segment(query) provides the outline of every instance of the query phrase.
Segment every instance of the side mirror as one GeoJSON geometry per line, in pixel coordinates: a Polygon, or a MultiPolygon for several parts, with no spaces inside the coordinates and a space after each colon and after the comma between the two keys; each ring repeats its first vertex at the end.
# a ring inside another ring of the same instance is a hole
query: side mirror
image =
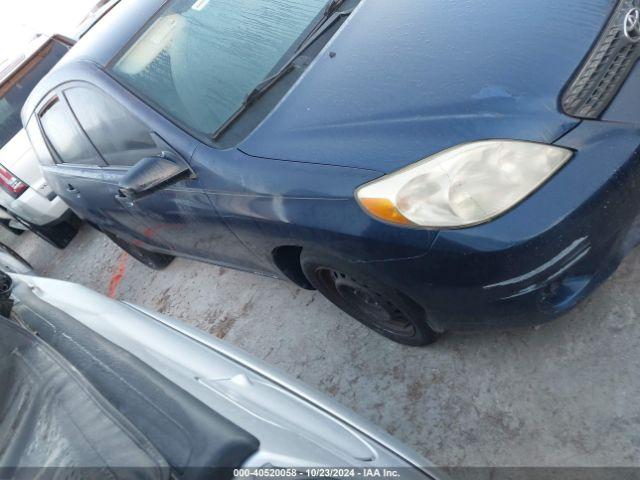
{"type": "Polygon", "coordinates": [[[142,197],[151,193],[162,186],[175,182],[192,174],[192,172],[188,165],[183,161],[174,159],[164,156],[146,157],[135,164],[119,182],[119,194],[118,198],[133,200],[142,197]]]}

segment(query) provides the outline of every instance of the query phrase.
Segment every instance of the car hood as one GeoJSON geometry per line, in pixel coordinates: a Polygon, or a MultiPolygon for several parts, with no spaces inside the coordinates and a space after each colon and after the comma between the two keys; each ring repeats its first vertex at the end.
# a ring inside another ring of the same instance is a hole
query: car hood
{"type": "Polygon", "coordinates": [[[560,111],[559,97],[565,85],[579,66],[606,22],[615,4],[614,0],[510,0],[445,1],[436,0],[362,0],[356,10],[276,108],[239,147],[244,153],[261,157],[363,168],[388,172],[460,143],[489,138],[506,138],[551,143],[578,123],[560,111]]]}

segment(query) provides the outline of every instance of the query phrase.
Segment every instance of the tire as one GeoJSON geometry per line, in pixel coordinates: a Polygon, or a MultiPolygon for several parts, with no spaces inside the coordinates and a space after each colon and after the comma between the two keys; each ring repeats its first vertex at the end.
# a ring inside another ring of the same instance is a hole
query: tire
{"type": "Polygon", "coordinates": [[[157,270],[161,270],[167,267],[175,258],[174,256],[153,252],[138,247],[124,240],[109,232],[104,232],[106,236],[110,238],[113,242],[139,262],[152,269],[157,270]]]}
{"type": "Polygon", "coordinates": [[[363,324],[380,334],[398,343],[414,346],[422,346],[430,344],[437,340],[439,334],[429,327],[424,310],[405,296],[376,279],[371,275],[345,262],[327,255],[307,251],[303,251],[301,257],[301,267],[309,282],[323,295],[336,306],[363,324]]]}
{"type": "Polygon", "coordinates": [[[0,222],[1,225],[10,232],[15,235],[18,236],[22,235],[26,230],[22,229],[15,228],[10,226],[10,221],[7,219],[2,219],[0,222]]]}

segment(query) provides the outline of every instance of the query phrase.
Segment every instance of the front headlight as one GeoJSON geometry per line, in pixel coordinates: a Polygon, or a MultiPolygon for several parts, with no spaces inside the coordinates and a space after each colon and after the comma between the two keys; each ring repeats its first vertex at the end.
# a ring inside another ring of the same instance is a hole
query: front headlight
{"type": "Polygon", "coordinates": [[[563,148],[530,142],[507,140],[489,140],[460,145],[431,156],[399,171],[388,175],[363,186],[357,190],[356,196],[363,208],[373,216],[385,221],[401,225],[437,228],[456,228],[475,225],[488,221],[512,208],[537,189],[571,158],[573,152],[563,148]]]}

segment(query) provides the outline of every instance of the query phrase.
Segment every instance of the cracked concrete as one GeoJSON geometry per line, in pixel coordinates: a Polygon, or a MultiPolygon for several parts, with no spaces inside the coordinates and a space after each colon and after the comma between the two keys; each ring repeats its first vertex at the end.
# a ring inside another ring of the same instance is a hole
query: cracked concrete
{"type": "Polygon", "coordinates": [[[449,334],[430,348],[409,348],[392,343],[347,317],[316,293],[304,291],[284,282],[179,259],[163,272],[151,271],[126,255],[119,265],[120,251],[106,237],[86,227],[65,251],[56,250],[29,233],[17,238],[2,230],[0,238],[28,259],[39,273],[80,283],[107,294],[112,287],[114,296],[162,311],[239,346],[331,396],[401,439],[438,464],[444,466],[634,466],[640,464],[640,325],[638,321],[640,310],[640,251],[635,251],[626,259],[612,279],[570,315],[540,328],[476,334],[449,334]],[[122,269],[120,283],[111,285],[111,278],[122,269]]]}

